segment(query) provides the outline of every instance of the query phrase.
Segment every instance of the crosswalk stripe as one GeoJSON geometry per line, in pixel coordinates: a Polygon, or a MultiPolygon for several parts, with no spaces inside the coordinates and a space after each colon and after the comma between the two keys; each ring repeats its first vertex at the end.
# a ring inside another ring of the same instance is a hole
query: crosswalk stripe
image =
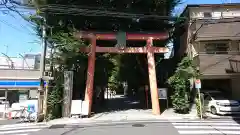
{"type": "Polygon", "coordinates": [[[238,130],[236,129],[240,130],[240,126],[175,126],[175,128],[180,129],[231,129],[238,130]]]}
{"type": "Polygon", "coordinates": [[[14,135],[29,135],[27,134],[11,134],[14,135]]]}
{"type": "Polygon", "coordinates": [[[177,123],[216,123],[214,122],[223,123],[237,123],[232,120],[222,121],[211,121],[207,120],[209,121],[203,121],[205,120],[201,121],[193,120],[194,121],[181,120],[183,121],[178,120],[174,121],[175,120],[170,120],[170,122],[177,123]]]}
{"type": "Polygon", "coordinates": [[[190,123],[171,123],[174,125],[199,125],[197,126],[204,125],[220,125],[218,126],[222,125],[235,126],[239,126],[239,124],[237,123],[194,123],[188,122],[190,123]]]}
{"type": "Polygon", "coordinates": [[[215,120],[217,121],[211,120],[203,120],[205,121],[197,120],[183,120],[181,121],[177,120],[173,120],[171,121],[170,121],[179,134],[192,135],[196,135],[196,134],[200,135],[209,134],[217,134],[240,135],[240,124],[233,120],[215,120]]]}
{"type": "Polygon", "coordinates": [[[8,130],[12,130],[23,129],[34,129],[45,128],[49,126],[26,126],[24,127],[10,127],[4,128],[0,127],[0,131],[8,130]]]}
{"type": "Polygon", "coordinates": [[[225,131],[211,130],[198,130],[194,131],[186,130],[181,130],[183,131],[178,131],[180,135],[181,134],[228,134],[228,135],[232,134],[236,135],[240,135],[240,131],[225,131]]]}
{"type": "Polygon", "coordinates": [[[35,132],[41,130],[39,129],[28,129],[26,130],[19,130],[5,131],[1,131],[0,134],[9,134],[18,133],[31,132],[35,132]]]}
{"type": "Polygon", "coordinates": [[[33,126],[41,126],[46,124],[42,124],[28,123],[21,123],[19,124],[14,124],[4,125],[0,126],[0,128],[14,127],[20,127],[33,126]]]}

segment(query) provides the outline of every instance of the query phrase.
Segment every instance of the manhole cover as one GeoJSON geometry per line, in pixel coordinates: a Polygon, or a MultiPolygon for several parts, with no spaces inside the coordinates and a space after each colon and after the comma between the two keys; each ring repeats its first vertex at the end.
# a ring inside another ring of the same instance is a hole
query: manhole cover
{"type": "Polygon", "coordinates": [[[143,124],[133,124],[132,127],[145,127],[145,125],[143,124]]]}
{"type": "Polygon", "coordinates": [[[49,127],[49,129],[53,129],[64,128],[65,126],[65,124],[56,124],[58,125],[53,125],[49,127]]]}

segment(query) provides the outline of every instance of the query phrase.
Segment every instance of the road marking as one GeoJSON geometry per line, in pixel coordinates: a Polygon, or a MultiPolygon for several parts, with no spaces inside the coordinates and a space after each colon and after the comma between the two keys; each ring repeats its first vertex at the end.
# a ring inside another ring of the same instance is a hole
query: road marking
{"type": "Polygon", "coordinates": [[[169,121],[165,120],[163,121],[162,119],[161,121],[157,120],[138,120],[136,121],[130,120],[128,121],[106,121],[102,122],[102,121],[97,122],[99,121],[93,122],[87,122],[83,123],[85,122],[78,124],[80,123],[69,123],[65,124],[68,126],[81,125],[91,125],[89,126],[94,125],[102,125],[117,124],[124,124],[139,123],[169,123],[169,121]]]}
{"type": "Polygon", "coordinates": [[[46,128],[49,126],[30,126],[20,127],[14,126],[16,127],[0,127],[0,131],[8,130],[12,130],[23,129],[37,129],[42,128],[46,128]]]}
{"type": "Polygon", "coordinates": [[[215,121],[210,120],[212,121],[205,120],[205,121],[185,120],[187,121],[175,122],[177,121],[172,121],[172,125],[177,129],[179,134],[191,135],[202,134],[202,135],[207,134],[217,134],[240,135],[240,124],[233,120],[224,121],[226,120],[220,121],[217,120],[215,121]]]}
{"type": "Polygon", "coordinates": [[[27,134],[12,134],[15,135],[29,135],[27,134]]]}
{"type": "Polygon", "coordinates": [[[199,125],[197,126],[206,125],[222,125],[235,126],[239,126],[239,124],[237,123],[194,123],[188,122],[190,123],[171,123],[174,125],[199,125]]]}
{"type": "Polygon", "coordinates": [[[228,135],[232,134],[236,135],[240,135],[240,131],[225,131],[211,130],[197,130],[193,131],[189,130],[182,130],[177,132],[179,132],[179,134],[228,134],[228,135]]]}
{"type": "Polygon", "coordinates": [[[214,122],[223,123],[230,123],[228,122],[235,123],[233,122],[237,123],[236,122],[232,120],[218,121],[220,120],[216,121],[215,121],[201,120],[203,121],[199,120],[201,121],[193,120],[185,120],[179,121],[181,120],[172,121],[172,120],[169,122],[176,123],[216,123],[214,122]]]}
{"type": "Polygon", "coordinates": [[[41,130],[39,129],[28,129],[26,130],[19,130],[5,131],[1,131],[0,134],[9,134],[18,133],[31,132],[35,132],[41,130]]]}
{"type": "Polygon", "coordinates": [[[240,130],[240,127],[238,126],[209,126],[205,125],[207,126],[175,126],[175,128],[180,129],[232,129],[236,130],[236,129],[240,130]]]}
{"type": "Polygon", "coordinates": [[[26,123],[22,123],[20,124],[12,124],[4,125],[0,126],[0,128],[14,127],[18,126],[19,127],[33,126],[42,126],[46,124],[37,124],[33,123],[33,124],[26,123]]]}

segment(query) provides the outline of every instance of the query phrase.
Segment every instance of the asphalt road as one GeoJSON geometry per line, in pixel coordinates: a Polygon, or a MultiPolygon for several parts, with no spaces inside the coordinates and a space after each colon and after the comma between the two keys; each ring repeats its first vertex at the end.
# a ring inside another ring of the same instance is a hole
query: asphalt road
{"type": "Polygon", "coordinates": [[[230,119],[224,119],[220,120],[220,119],[215,120],[167,120],[145,121],[131,121],[113,123],[109,122],[93,123],[84,123],[86,124],[81,123],[69,125],[60,124],[49,126],[51,125],[41,124],[42,125],[32,123],[28,124],[27,123],[23,124],[18,124],[0,125],[0,135],[124,135],[122,134],[133,135],[135,134],[140,135],[240,135],[240,121],[235,119],[236,120],[230,119]]]}
{"type": "Polygon", "coordinates": [[[147,134],[156,135],[178,135],[178,133],[176,129],[168,122],[163,122],[159,123],[140,123],[136,124],[132,123],[124,124],[113,124],[105,125],[85,126],[71,126],[63,128],[59,127],[46,128],[41,130],[40,131],[29,134],[30,135],[124,135],[122,134],[131,135],[149,135],[147,134]]]}
{"type": "Polygon", "coordinates": [[[0,125],[14,124],[20,123],[20,120],[16,119],[12,119],[10,120],[0,120],[0,125]]]}

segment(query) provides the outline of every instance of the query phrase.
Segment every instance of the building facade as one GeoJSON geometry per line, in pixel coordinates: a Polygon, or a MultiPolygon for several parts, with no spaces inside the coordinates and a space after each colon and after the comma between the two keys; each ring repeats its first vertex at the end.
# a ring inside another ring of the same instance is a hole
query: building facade
{"type": "Polygon", "coordinates": [[[40,84],[39,77],[40,79],[40,69],[39,71],[40,63],[40,55],[38,54],[26,54],[26,55],[19,57],[11,58],[5,55],[0,57],[0,97],[4,97],[7,98],[10,103],[17,102],[20,100],[26,100],[30,98],[36,98],[37,94],[37,91],[40,84]]]}
{"type": "Polygon", "coordinates": [[[178,55],[182,55],[187,53],[194,61],[194,62],[199,69],[201,73],[202,84],[203,89],[219,89],[224,91],[230,95],[235,99],[240,99],[240,84],[239,86],[240,78],[240,3],[236,3],[234,4],[217,4],[205,5],[207,4],[199,5],[188,5],[185,9],[181,15],[182,16],[188,18],[184,25],[185,29],[184,34],[180,38],[180,47],[178,55]]]}

